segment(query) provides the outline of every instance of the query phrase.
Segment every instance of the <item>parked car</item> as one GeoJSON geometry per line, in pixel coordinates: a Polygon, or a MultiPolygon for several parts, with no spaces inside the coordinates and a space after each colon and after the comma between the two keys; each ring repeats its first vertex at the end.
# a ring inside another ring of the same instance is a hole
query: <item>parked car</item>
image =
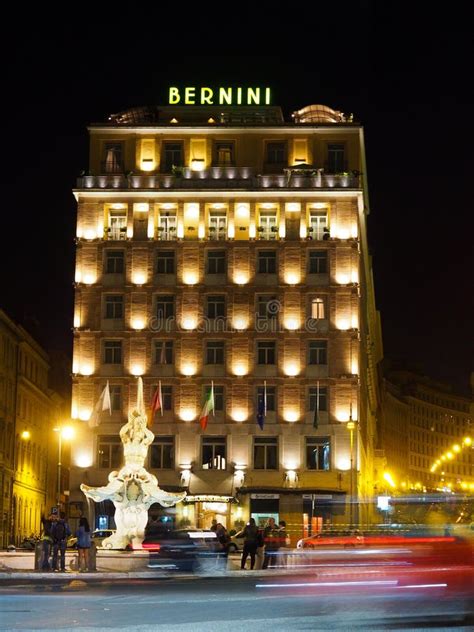
{"type": "Polygon", "coordinates": [[[164,570],[203,571],[217,568],[222,550],[214,531],[195,529],[178,529],[174,530],[160,530],[147,532],[141,547],[150,552],[148,567],[164,570]]]}
{"type": "Polygon", "coordinates": [[[374,546],[387,546],[409,544],[433,543],[446,541],[448,534],[444,527],[433,527],[405,525],[379,525],[378,527],[362,532],[356,529],[350,530],[332,530],[324,531],[298,541],[297,548],[307,548],[312,549],[324,547],[333,547],[337,546],[348,547],[363,546],[367,547],[374,546]]]}
{"type": "Polygon", "coordinates": [[[301,539],[297,543],[297,548],[317,548],[327,546],[354,546],[363,544],[363,537],[361,533],[356,530],[350,531],[351,530],[331,531],[323,532],[301,539]]]}
{"type": "Polygon", "coordinates": [[[233,553],[242,551],[243,550],[244,542],[244,536],[239,533],[238,533],[233,536],[231,536],[231,540],[229,544],[229,553],[233,553]]]}

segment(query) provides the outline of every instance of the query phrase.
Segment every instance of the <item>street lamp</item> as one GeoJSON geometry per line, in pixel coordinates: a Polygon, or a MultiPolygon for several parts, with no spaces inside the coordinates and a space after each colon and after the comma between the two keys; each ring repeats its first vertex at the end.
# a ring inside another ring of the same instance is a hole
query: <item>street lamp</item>
{"type": "Polygon", "coordinates": [[[70,440],[74,438],[75,434],[74,428],[70,426],[65,425],[65,426],[54,427],[54,431],[58,433],[58,453],[57,476],[57,503],[58,513],[60,508],[61,502],[61,492],[62,456],[62,440],[70,440]]]}
{"type": "Polygon", "coordinates": [[[354,431],[356,424],[352,419],[352,413],[349,421],[347,423],[347,428],[350,432],[350,525],[352,528],[354,521],[354,513],[353,509],[354,499],[353,489],[354,475],[354,431]]]}

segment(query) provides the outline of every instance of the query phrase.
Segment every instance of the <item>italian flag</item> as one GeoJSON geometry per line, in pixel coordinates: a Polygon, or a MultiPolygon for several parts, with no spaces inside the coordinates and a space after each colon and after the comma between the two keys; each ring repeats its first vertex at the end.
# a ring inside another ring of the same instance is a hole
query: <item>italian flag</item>
{"type": "Polygon", "coordinates": [[[205,430],[207,426],[209,415],[212,412],[214,415],[214,392],[213,383],[212,381],[210,390],[207,396],[203,408],[201,412],[199,420],[202,430],[205,430]]]}
{"type": "Polygon", "coordinates": [[[153,396],[150,408],[150,416],[148,422],[148,426],[151,427],[153,421],[154,415],[156,411],[160,410],[162,416],[163,414],[162,396],[161,389],[161,380],[160,380],[157,388],[153,396]]]}

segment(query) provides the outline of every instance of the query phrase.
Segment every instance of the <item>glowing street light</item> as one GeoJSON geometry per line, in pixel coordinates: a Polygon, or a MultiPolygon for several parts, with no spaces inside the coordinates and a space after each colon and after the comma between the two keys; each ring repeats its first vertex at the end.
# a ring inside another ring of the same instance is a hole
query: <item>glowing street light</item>
{"type": "Polygon", "coordinates": [[[71,426],[66,425],[64,426],[55,427],[53,430],[58,433],[58,455],[57,474],[58,478],[57,483],[57,501],[58,513],[60,508],[61,502],[61,478],[62,462],[61,464],[62,456],[62,441],[64,440],[68,441],[73,439],[75,435],[75,429],[71,426]]]}

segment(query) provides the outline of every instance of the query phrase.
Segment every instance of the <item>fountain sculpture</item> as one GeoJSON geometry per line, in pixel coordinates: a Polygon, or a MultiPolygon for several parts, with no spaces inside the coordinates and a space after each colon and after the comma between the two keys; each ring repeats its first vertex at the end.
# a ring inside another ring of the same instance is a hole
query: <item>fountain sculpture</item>
{"type": "Polygon", "coordinates": [[[149,446],[153,441],[154,435],[147,427],[147,418],[143,402],[143,380],[138,377],[137,407],[129,414],[128,421],[120,430],[120,436],[123,446],[125,464],[120,470],[111,472],[108,477],[109,483],[102,487],[91,487],[82,483],[80,487],[85,495],[95,501],[111,500],[115,507],[116,532],[102,542],[102,548],[124,549],[130,544],[134,549],[141,547],[148,518],[148,508],[156,502],[165,507],[174,506],[186,496],[186,492],[169,493],[159,488],[157,478],[146,470],[144,466],[149,446]]]}

